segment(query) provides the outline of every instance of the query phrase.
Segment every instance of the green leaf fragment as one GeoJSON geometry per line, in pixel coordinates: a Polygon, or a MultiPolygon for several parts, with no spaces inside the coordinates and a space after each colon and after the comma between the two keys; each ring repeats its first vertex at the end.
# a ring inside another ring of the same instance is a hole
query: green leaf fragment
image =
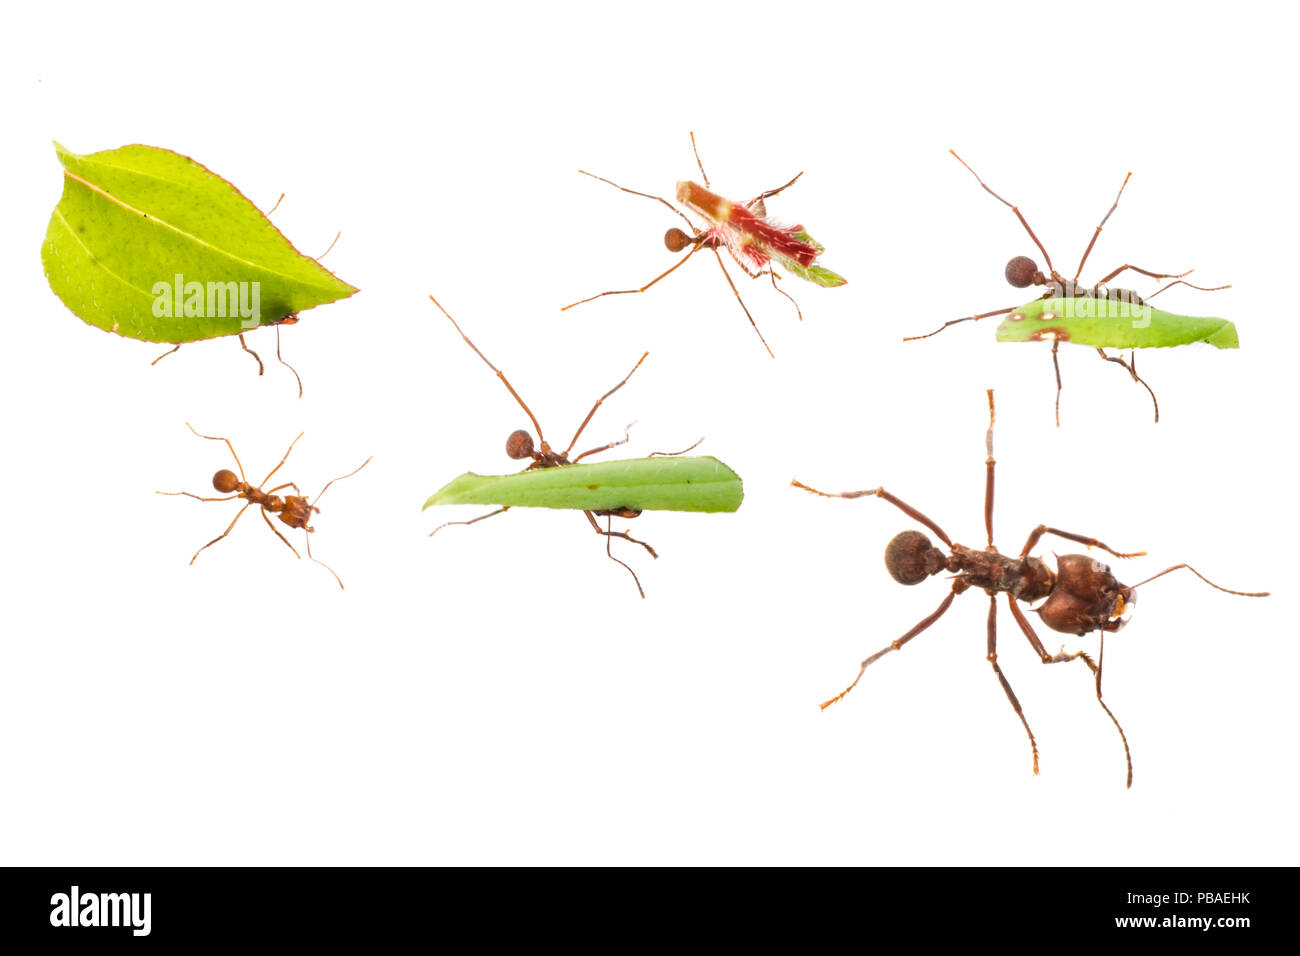
{"type": "Polygon", "coordinates": [[[1162,311],[1149,306],[1099,298],[1078,297],[1036,300],[1014,310],[997,328],[996,339],[1002,342],[1019,342],[1057,339],[1087,346],[1124,349],[1170,347],[1202,342],[1221,349],[1238,348],[1237,330],[1232,322],[1221,318],[1185,316],[1162,311]]]}
{"type": "Polygon", "coordinates": [[[737,511],[743,498],[742,480],[727,466],[713,457],[659,457],[544,468],[503,476],[482,476],[470,472],[457,477],[429,498],[423,506],[467,504],[587,510],[614,510],[624,508],[641,511],[657,510],[712,513],[737,511]]]}
{"type": "Polygon", "coordinates": [[[164,149],[137,144],[83,156],[54,145],[65,171],[63,196],[53,212],[42,249],[42,262],[52,290],[76,316],[99,328],[144,341],[180,343],[239,333],[353,294],[358,290],[294,248],[273,224],[231,184],[192,159],[164,149]]]}
{"type": "MultiPolygon", "coordinates": [[[[830,270],[815,263],[805,266],[775,251],[773,257],[779,262],[792,274],[822,287],[836,287],[846,284],[847,280],[830,270]]],[[[796,240],[807,243],[815,247],[819,256],[824,250],[824,246],[815,240],[803,229],[793,235],[796,240]]]]}

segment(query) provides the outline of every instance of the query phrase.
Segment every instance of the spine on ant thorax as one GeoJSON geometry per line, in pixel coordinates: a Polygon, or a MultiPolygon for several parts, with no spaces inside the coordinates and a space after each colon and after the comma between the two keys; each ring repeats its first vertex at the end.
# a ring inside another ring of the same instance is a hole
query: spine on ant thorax
{"type": "Polygon", "coordinates": [[[970,586],[996,592],[1004,592],[1019,600],[1032,602],[1045,597],[1050,593],[1054,584],[1055,575],[1042,560],[1034,557],[1018,558],[1009,557],[992,550],[976,551],[956,545],[950,558],[948,570],[955,572],[970,586]]]}

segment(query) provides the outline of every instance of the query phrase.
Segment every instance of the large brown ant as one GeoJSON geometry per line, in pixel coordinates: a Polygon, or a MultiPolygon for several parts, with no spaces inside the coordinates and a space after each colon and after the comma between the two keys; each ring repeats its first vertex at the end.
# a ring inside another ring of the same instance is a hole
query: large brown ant
{"type": "Polygon", "coordinates": [[[846,689],[820,705],[824,709],[851,692],[869,666],[890,652],[896,651],[936,622],[949,608],[957,596],[972,588],[982,589],[990,598],[987,626],[987,659],[1030,739],[1034,774],[1039,772],[1037,743],[1017,698],[998,663],[996,644],[997,595],[1004,592],[1012,617],[1044,664],[1082,660],[1094,674],[1097,699],[1116,727],[1124,747],[1127,767],[1127,787],[1132,785],[1132,759],[1124,731],[1102,697],[1102,669],[1105,634],[1121,629],[1135,604],[1137,588],[1173,571],[1185,568],[1216,589],[1239,596],[1264,597],[1269,592],[1240,592],[1215,585],[1188,564],[1176,564],[1131,587],[1121,584],[1107,566],[1084,554],[1058,555],[1056,571],[1029,553],[1044,535],[1049,534],[1090,547],[1097,547],[1122,560],[1142,556],[1147,552],[1119,553],[1099,540],[1040,524],[1032,531],[1017,558],[1000,554],[993,542],[994,460],[993,453],[994,391],[988,389],[989,425],[986,435],[986,484],[984,513],[988,546],[981,551],[954,543],[940,526],[921,512],[881,488],[840,493],[821,492],[796,480],[791,484],[817,495],[850,499],[871,496],[884,499],[933,532],[949,548],[947,555],[918,530],[905,530],[893,538],[886,547],[885,562],[890,575],[900,584],[913,585],[942,572],[952,573],[950,592],[935,610],[907,632],[861,662],[859,673],[846,689]],[[1029,602],[1044,602],[1032,610],[1048,628],[1076,636],[1098,631],[1100,640],[1096,662],[1084,651],[1048,653],[1017,601],[1029,602]]]}

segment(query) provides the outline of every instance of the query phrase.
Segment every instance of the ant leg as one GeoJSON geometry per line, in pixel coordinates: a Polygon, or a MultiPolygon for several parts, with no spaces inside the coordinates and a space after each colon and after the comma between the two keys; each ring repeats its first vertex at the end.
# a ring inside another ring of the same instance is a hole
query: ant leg
{"type": "Polygon", "coordinates": [[[299,559],[301,557],[288,540],[276,529],[267,516],[266,511],[262,509],[261,514],[268,526],[286,545],[299,559]]]}
{"type": "Polygon", "coordinates": [[[182,345],[178,344],[175,347],[163,353],[151,362],[151,366],[155,365],[164,358],[179,350],[182,345]]]}
{"type": "Polygon", "coordinates": [[[1170,279],[1180,279],[1195,270],[1190,269],[1178,274],[1163,274],[1143,269],[1130,264],[1126,264],[1117,268],[1099,280],[1094,284],[1093,289],[1104,285],[1124,271],[1130,270],[1157,280],[1170,279]]]}
{"type": "Polygon", "coordinates": [[[1098,663],[1094,663],[1090,657],[1082,651],[1066,654],[1063,647],[1061,651],[1051,659],[1051,663],[1067,662],[1077,658],[1081,659],[1094,674],[1097,698],[1103,709],[1112,721],[1120,735],[1124,747],[1127,769],[1127,778],[1126,787],[1131,788],[1133,774],[1130,748],[1125,734],[1117,719],[1102,698],[1101,681],[1101,663],[1104,658],[1104,631],[1100,636],[1098,663]]]}
{"type": "Polygon", "coordinates": [[[758,328],[752,316],[741,298],[735,285],[726,269],[716,248],[712,247],[716,259],[732,291],[754,330],[770,357],[775,357],[758,328]]]}
{"type": "Polygon", "coordinates": [[[241,480],[246,483],[246,478],[240,461],[230,441],[225,438],[213,436],[208,436],[197,432],[189,422],[186,422],[187,427],[198,437],[210,440],[221,441],[226,443],[229,449],[239,468],[241,480]]]}
{"type": "Polygon", "coordinates": [[[1190,571],[1204,582],[1214,588],[1227,593],[1239,596],[1260,597],[1269,596],[1269,592],[1244,592],[1228,589],[1211,582],[1190,565],[1183,563],[1168,568],[1133,586],[1133,590],[1175,570],[1186,569],[1190,571]]]}
{"type": "Polygon", "coordinates": [[[1203,287],[1186,282],[1182,279],[1178,279],[1162,287],[1147,297],[1147,301],[1175,286],[1181,284],[1200,291],[1220,291],[1225,289],[1232,288],[1230,284],[1217,287],[1203,287]]]}
{"type": "Polygon", "coordinates": [[[706,187],[710,186],[710,183],[701,161],[695,139],[693,131],[691,131],[690,136],[692,144],[692,148],[697,161],[697,165],[705,182],[706,187]]]}
{"type": "Polygon", "coordinates": [[[301,399],[303,395],[303,389],[301,379],[295,368],[291,365],[282,359],[280,345],[280,329],[278,324],[276,327],[276,356],[278,362],[291,370],[296,378],[299,390],[299,398],[301,399]]]}
{"type": "Polygon", "coordinates": [[[336,235],[333,240],[324,252],[314,258],[315,261],[319,262],[319,260],[325,257],[334,247],[341,236],[341,230],[336,233],[336,235]]]}
{"type": "Polygon", "coordinates": [[[630,429],[635,422],[626,426],[623,438],[598,447],[587,450],[570,460],[570,464],[575,464],[585,457],[603,452],[615,447],[621,446],[630,440],[630,429]]]}
{"type": "Polygon", "coordinates": [[[986,191],[1012,210],[1037,246],[1043,254],[1049,275],[1054,273],[1054,269],[1047,251],[1016,206],[1012,204],[991,190],[966,162],[954,151],[950,149],[951,154],[968,169],[986,191]]]}
{"type": "Polygon", "coordinates": [[[762,203],[765,199],[777,195],[792,186],[804,173],[801,171],[787,183],[777,188],[765,191],[745,204],[750,209],[760,216],[765,216],[765,208],[761,211],[753,209],[755,204],[762,203]]]}
{"type": "MultiPolygon", "coordinates": [[[[1076,657],[1082,657],[1097,676],[1097,701],[1110,717],[1125,747],[1125,760],[1128,764],[1128,787],[1134,782],[1134,766],[1131,755],[1128,751],[1128,738],[1117,720],[1101,697],[1101,665],[1095,666],[1085,653],[1066,654],[1064,649],[1055,656],[1048,653],[1019,605],[1015,603],[1015,598],[1007,594],[1006,601],[1011,608],[1011,615],[1019,625],[1042,663],[1061,663],[1072,660],[1076,657]]],[[[1101,649],[1105,650],[1105,635],[1101,636],[1101,649]]],[[[1083,539],[1069,535],[1077,541],[1083,539]]],[[[1097,658],[1101,662],[1101,652],[1097,658]]]]}
{"type": "Polygon", "coordinates": [[[248,347],[244,339],[243,333],[237,335],[242,349],[252,355],[258,363],[259,369],[259,376],[264,374],[264,366],[260,358],[257,353],[248,347]]]}
{"type": "Polygon", "coordinates": [[[364,468],[374,457],[370,456],[362,464],[352,471],[342,476],[329,480],[311,503],[312,510],[319,511],[319,509],[315,508],[315,504],[323,495],[330,486],[337,481],[345,479],[354,475],[364,468]]]}
{"type": "Polygon", "coordinates": [[[757,279],[764,275],[771,276],[772,288],[789,300],[795,308],[799,321],[803,321],[802,312],[795,299],[777,285],[777,279],[781,277],[770,267],[756,271],[750,271],[749,267],[727,246],[727,251],[733,260],[747,276],[753,279],[757,279]]]}
{"type": "Polygon", "coordinates": [[[156,491],[156,494],[172,496],[187,496],[203,502],[217,502],[234,500],[242,496],[237,494],[226,497],[216,498],[208,498],[199,496],[185,491],[179,492],[172,492],[156,491]]]}
{"type": "Polygon", "coordinates": [[[1055,421],[1056,427],[1060,428],[1059,412],[1059,408],[1062,389],[1062,382],[1059,365],[1058,350],[1059,352],[1059,338],[1054,336],[1051,354],[1053,363],[1056,382],[1055,415],[1055,421]]]}
{"type": "Polygon", "coordinates": [[[683,450],[675,452],[652,452],[646,457],[674,457],[683,455],[697,447],[704,441],[704,436],[696,442],[683,450]]]}
{"type": "Polygon", "coordinates": [[[545,442],[541,427],[539,423],[529,408],[500,370],[496,368],[465,334],[456,322],[434,297],[430,295],[430,299],[451,322],[463,339],[471,348],[495,373],[518,403],[528,415],[537,432],[539,442],[545,447],[545,442]]]}
{"type": "Polygon", "coordinates": [[[985,318],[1008,313],[1014,311],[1016,307],[1014,306],[997,310],[949,321],[945,323],[933,332],[922,335],[906,337],[902,341],[913,341],[928,338],[938,334],[950,326],[967,321],[977,321],[985,318]]]}
{"type": "Polygon", "coordinates": [[[883,499],[896,506],[910,517],[931,529],[949,548],[953,547],[951,539],[936,523],[914,508],[887,492],[882,487],[877,489],[839,493],[827,493],[810,487],[796,480],[792,480],[791,485],[801,488],[811,493],[825,497],[837,497],[849,499],[870,496],[875,496],[883,499]]]}
{"type": "Polygon", "coordinates": [[[345,589],[341,579],[332,568],[312,555],[310,541],[310,534],[307,534],[306,542],[306,546],[309,559],[322,566],[331,573],[339,584],[341,590],[345,589]]]}
{"type": "Polygon", "coordinates": [[[646,351],[638,360],[631,371],[616,385],[597,400],[578,428],[563,454],[567,456],[574,446],[577,440],[596,412],[606,399],[623,387],[648,356],[646,351]]]}
{"type": "Polygon", "coordinates": [[[664,278],[686,263],[695,252],[701,247],[697,244],[680,260],[670,268],[639,289],[615,290],[603,292],[572,303],[563,307],[560,311],[565,311],[574,307],[607,295],[620,294],[632,294],[643,293],[664,278]]]}
{"type": "Polygon", "coordinates": [[[1097,539],[1064,531],[1048,526],[1040,524],[1030,534],[1020,554],[1020,558],[1025,558],[1044,534],[1050,534],[1091,547],[1097,547],[1119,558],[1132,558],[1146,555],[1145,551],[1130,553],[1123,553],[1116,551],[1097,539]]]}
{"type": "Polygon", "coordinates": [[[646,542],[636,539],[626,532],[614,532],[611,530],[600,530],[592,511],[584,511],[584,512],[596,533],[608,537],[617,537],[622,538],[630,542],[638,544],[645,548],[652,557],[657,559],[658,555],[654,548],[646,542]]]}
{"type": "Polygon", "coordinates": [[[288,482],[267,490],[266,494],[270,495],[286,487],[292,487],[297,495],[301,497],[301,491],[296,483],[288,482]]]}
{"type": "MultiPolygon", "coordinates": [[[[631,567],[624,562],[612,555],[611,545],[613,537],[623,537],[642,545],[650,552],[652,556],[657,558],[657,555],[651,547],[645,543],[632,538],[625,533],[610,530],[602,531],[599,527],[591,511],[583,511],[597,533],[606,536],[606,544],[607,556],[613,561],[621,565],[632,575],[641,597],[645,599],[645,592],[640,584],[639,579],[631,567]]],[[[612,524],[612,517],[609,522],[612,524]]]]}
{"type": "MultiPolygon", "coordinates": [[[[991,665],[1000,683],[1029,737],[1033,759],[1033,771],[1036,776],[1039,772],[1039,756],[1035,738],[1029,726],[1018,699],[997,662],[996,643],[996,614],[997,606],[995,593],[990,593],[990,604],[987,622],[987,654],[986,658],[991,665]]],[[[1015,607],[1014,599],[1008,594],[1014,613],[1015,607]]]]}
{"type": "Polygon", "coordinates": [[[1127,173],[1113,204],[1096,228],[1094,234],[1085,251],[1074,276],[1074,281],[1077,281],[1084,265],[1098,238],[1105,223],[1116,210],[1121,196],[1131,176],[1131,172],[1127,173]]]}
{"type": "Polygon", "coordinates": [[[985,520],[988,538],[988,546],[990,550],[994,549],[993,536],[993,516],[995,467],[996,463],[993,453],[993,431],[995,418],[993,389],[988,389],[987,394],[989,409],[989,425],[986,435],[986,483],[985,506],[985,520]]]}
{"type": "Polygon", "coordinates": [[[431,537],[443,528],[455,525],[471,525],[480,521],[508,511],[510,506],[505,506],[494,511],[470,520],[449,522],[437,526],[428,536],[431,537]]]}
{"type": "Polygon", "coordinates": [[[859,673],[848,687],[836,696],[820,704],[822,710],[839,701],[851,691],[860,680],[867,667],[890,652],[900,650],[902,646],[934,624],[950,607],[957,593],[956,584],[940,604],[938,608],[902,636],[866,659],[861,663],[859,673]]]}
{"type": "Polygon", "coordinates": [[[191,560],[190,565],[192,565],[202,551],[226,537],[230,532],[244,512],[254,503],[248,502],[241,509],[224,532],[216,538],[206,544],[197,551],[195,553],[191,560]]]}
{"type": "Polygon", "coordinates": [[[267,475],[258,486],[265,485],[274,474],[285,463],[297,441],[302,437],[305,432],[301,432],[291,443],[283,458],[267,475]]]}
{"type": "Polygon", "coordinates": [[[265,215],[269,218],[278,208],[284,199],[286,194],[282,192],[274,205],[265,215]]]}
{"type": "Polygon", "coordinates": [[[1118,364],[1128,372],[1134,381],[1142,385],[1148,392],[1153,402],[1155,423],[1159,422],[1159,412],[1158,401],[1151,387],[1136,373],[1135,364],[1135,353],[1131,351],[1130,361],[1126,362],[1120,357],[1108,356],[1101,347],[1096,350],[1105,361],[1118,364]]]}
{"type": "Polygon", "coordinates": [[[798,319],[802,322],[803,319],[801,310],[793,296],[781,289],[776,283],[777,275],[774,271],[769,269],[768,273],[771,277],[773,288],[788,299],[796,309],[798,319]]]}
{"type": "Polygon", "coordinates": [[[627,193],[654,200],[664,205],[685,221],[692,233],[698,234],[699,230],[691,220],[675,206],[664,198],[623,187],[607,179],[588,172],[579,168],[578,172],[603,182],[627,193]]]}

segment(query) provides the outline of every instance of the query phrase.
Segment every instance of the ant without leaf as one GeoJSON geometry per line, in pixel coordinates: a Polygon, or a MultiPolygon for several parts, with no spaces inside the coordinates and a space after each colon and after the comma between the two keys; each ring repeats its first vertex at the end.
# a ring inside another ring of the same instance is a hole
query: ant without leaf
{"type": "Polygon", "coordinates": [[[843,692],[821,704],[822,710],[843,698],[857,685],[867,667],[928,629],[949,609],[955,597],[972,588],[982,589],[990,598],[987,626],[987,659],[1030,739],[1034,774],[1039,773],[1037,744],[1018,700],[997,662],[996,637],[997,593],[1005,593],[1012,617],[1044,664],[1082,660],[1094,674],[1097,699],[1118,730],[1125,750],[1128,787],[1132,785],[1132,763],[1128,743],[1120,724],[1102,698],[1102,669],[1105,633],[1119,631],[1136,603],[1136,589],[1172,571],[1186,568],[1211,587],[1237,596],[1262,597],[1269,593],[1238,592],[1214,584],[1189,565],[1176,564],[1131,587],[1121,584],[1106,565],[1080,554],[1058,556],[1055,572],[1041,559],[1028,555],[1044,535],[1053,535],[1127,559],[1142,556],[1146,552],[1122,553],[1095,539],[1039,524],[1030,534],[1018,557],[1012,558],[999,553],[993,542],[994,460],[992,443],[994,416],[993,390],[988,390],[989,426],[986,434],[987,468],[984,511],[988,545],[981,551],[955,544],[934,521],[882,488],[833,494],[819,491],[796,480],[791,484],[817,495],[850,499],[871,496],[881,497],[936,534],[949,550],[947,555],[918,530],[901,531],[886,547],[885,562],[890,575],[900,584],[913,585],[944,571],[952,574],[950,591],[938,608],[902,636],[861,662],[858,676],[843,692]],[[1053,630],[1079,636],[1098,630],[1100,640],[1096,662],[1084,651],[1048,653],[1017,602],[1044,601],[1033,610],[1053,630]]]}
{"type": "Polygon", "coordinates": [[[297,557],[301,557],[294,547],[271,522],[267,514],[274,515],[290,528],[301,529],[306,533],[306,549],[309,558],[329,570],[343,589],[343,582],[332,569],[311,554],[310,535],[315,529],[308,524],[313,513],[320,513],[316,503],[334,482],[354,475],[372,460],[372,456],[351,472],[328,482],[314,500],[309,502],[294,482],[287,482],[265,491],[261,487],[282,467],[302,433],[295,438],[281,460],[256,488],[247,482],[239,459],[229,439],[199,434],[190,424],[186,423],[192,432],[200,438],[225,442],[237,464],[239,476],[224,468],[213,475],[212,484],[217,491],[229,497],[213,498],[202,497],[188,492],[156,492],[163,495],[188,496],[204,502],[225,501],[244,499],[246,503],[223,533],[200,548],[191,559],[191,566],[202,551],[226,537],[247,509],[255,505],[260,507],[262,517],[272,531],[297,557]],[[279,496],[275,493],[286,488],[292,488],[296,494],[279,496]]]}
{"type": "MultiPolygon", "coordinates": [[[[1047,251],[1017,207],[993,191],[954,150],[949,152],[973,175],[985,191],[1011,209],[1043,255],[1048,270],[1046,275],[1029,256],[1016,256],[1007,263],[1004,274],[1008,283],[1017,289],[1038,286],[1046,288],[1040,299],[1098,298],[1125,304],[1129,307],[1143,306],[1156,296],[1177,285],[1185,285],[1200,291],[1220,291],[1231,286],[1203,287],[1184,281],[1191,270],[1176,274],[1165,274],[1149,271],[1130,264],[1125,264],[1113,270],[1091,286],[1078,283],[1079,276],[1105,224],[1114,212],[1132,173],[1127,174],[1112,205],[1094,231],[1072,279],[1067,280],[1055,269],[1047,251]],[[1158,281],[1174,279],[1144,299],[1132,290],[1107,287],[1108,282],[1127,269],[1158,281]]],[[[1106,354],[1103,347],[1096,347],[1098,354],[1106,361],[1120,365],[1147,390],[1153,400],[1155,421],[1159,422],[1159,405],[1153,390],[1135,371],[1135,353],[1131,351],[1129,361],[1106,354]]],[[[932,333],[908,337],[903,341],[915,341],[936,335],[952,325],[1014,312],[1017,305],[946,322],[932,333]]],[[[1052,341],[1052,357],[1057,386],[1056,407],[1056,424],[1060,424],[1059,408],[1062,384],[1058,356],[1061,333],[1047,332],[1052,341]]]]}

